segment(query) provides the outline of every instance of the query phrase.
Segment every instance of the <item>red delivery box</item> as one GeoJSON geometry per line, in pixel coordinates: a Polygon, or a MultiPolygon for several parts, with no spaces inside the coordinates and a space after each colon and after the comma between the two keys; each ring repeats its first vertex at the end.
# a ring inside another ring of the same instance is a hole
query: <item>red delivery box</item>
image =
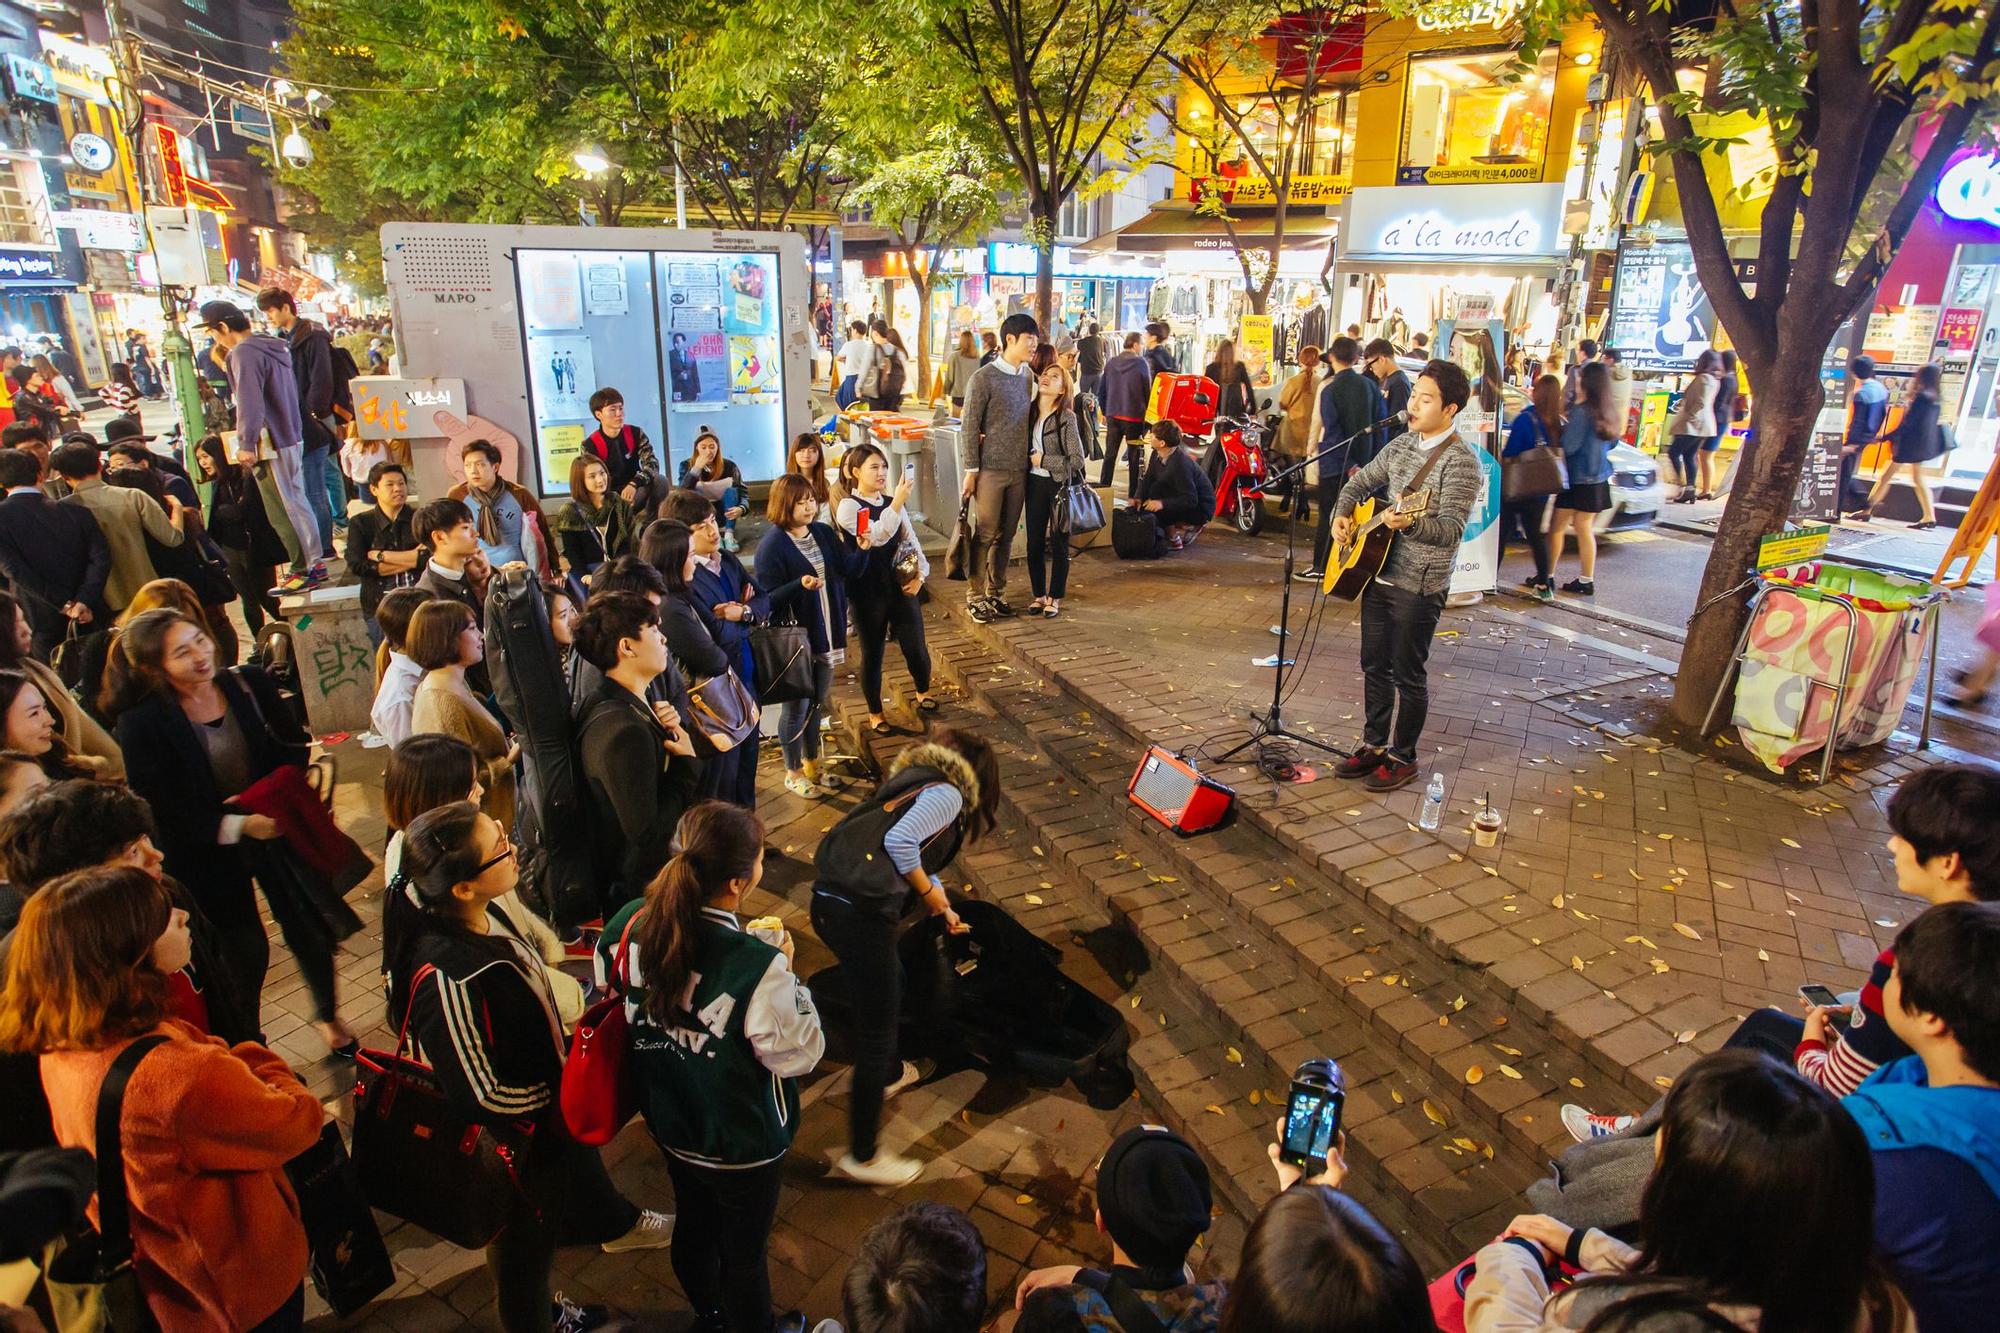
{"type": "Polygon", "coordinates": [[[1220,391],[1215,381],[1201,375],[1172,374],[1155,376],[1152,382],[1146,420],[1150,423],[1171,419],[1187,435],[1207,435],[1212,427],[1220,391]]]}

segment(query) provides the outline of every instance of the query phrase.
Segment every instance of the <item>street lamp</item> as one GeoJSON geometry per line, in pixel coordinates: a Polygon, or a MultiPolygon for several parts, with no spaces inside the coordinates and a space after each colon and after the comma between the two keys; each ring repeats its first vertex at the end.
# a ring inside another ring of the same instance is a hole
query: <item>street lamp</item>
{"type": "Polygon", "coordinates": [[[608,171],[615,165],[595,146],[586,145],[573,152],[572,159],[578,168],[588,175],[596,175],[608,171]]]}

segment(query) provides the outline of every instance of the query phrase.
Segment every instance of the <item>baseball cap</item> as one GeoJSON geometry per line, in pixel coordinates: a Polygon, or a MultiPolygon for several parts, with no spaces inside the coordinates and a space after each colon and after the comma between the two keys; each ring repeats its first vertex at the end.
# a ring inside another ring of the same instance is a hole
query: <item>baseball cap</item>
{"type": "Polygon", "coordinates": [[[202,304],[199,308],[199,322],[197,327],[213,329],[221,326],[227,321],[239,319],[247,322],[247,315],[236,305],[230,301],[214,300],[202,304]]]}
{"type": "Polygon", "coordinates": [[[1113,1142],[1099,1164],[1097,1185],[1098,1207],[1108,1234],[1128,1256],[1143,1266],[1170,1268],[1183,1264],[1196,1239],[1208,1230],[1212,1216],[1212,1194],[1207,1166],[1188,1142],[1166,1128],[1143,1124],[1126,1131],[1113,1142]]]}
{"type": "Polygon", "coordinates": [[[108,421],[103,429],[105,445],[110,445],[128,440],[151,441],[158,437],[144,433],[142,423],[128,416],[121,416],[108,421]]]}

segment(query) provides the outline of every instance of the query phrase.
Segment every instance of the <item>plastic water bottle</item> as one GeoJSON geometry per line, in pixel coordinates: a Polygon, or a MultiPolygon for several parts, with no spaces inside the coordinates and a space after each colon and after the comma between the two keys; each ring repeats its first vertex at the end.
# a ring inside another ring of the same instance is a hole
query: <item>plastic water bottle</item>
{"type": "Polygon", "coordinates": [[[1425,793],[1418,821],[1420,827],[1427,831],[1437,831],[1440,825],[1442,809],[1445,796],[1445,784],[1441,773],[1434,772],[1425,793]]]}

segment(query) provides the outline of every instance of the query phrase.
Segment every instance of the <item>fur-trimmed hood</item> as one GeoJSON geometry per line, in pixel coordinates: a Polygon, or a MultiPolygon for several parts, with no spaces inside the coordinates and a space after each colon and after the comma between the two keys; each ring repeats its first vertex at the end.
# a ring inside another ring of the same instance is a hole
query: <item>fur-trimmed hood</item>
{"type": "Polygon", "coordinates": [[[980,785],[971,765],[960,753],[946,746],[926,741],[909,746],[895,757],[885,775],[885,780],[911,767],[922,766],[934,768],[943,774],[959,792],[962,798],[965,816],[969,817],[979,807],[980,785]]]}

